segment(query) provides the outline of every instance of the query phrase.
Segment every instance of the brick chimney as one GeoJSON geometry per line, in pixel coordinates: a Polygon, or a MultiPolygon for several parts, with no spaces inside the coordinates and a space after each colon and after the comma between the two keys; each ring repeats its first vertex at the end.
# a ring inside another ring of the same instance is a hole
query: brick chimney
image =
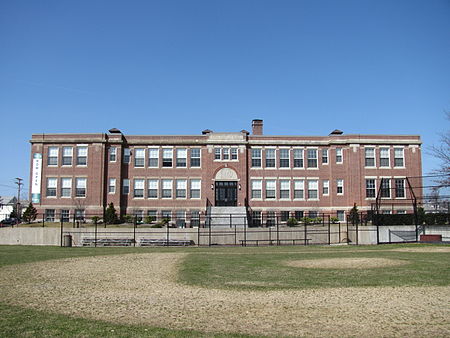
{"type": "Polygon", "coordinates": [[[252,122],[252,134],[255,135],[263,135],[263,120],[259,119],[254,119],[252,122]]]}

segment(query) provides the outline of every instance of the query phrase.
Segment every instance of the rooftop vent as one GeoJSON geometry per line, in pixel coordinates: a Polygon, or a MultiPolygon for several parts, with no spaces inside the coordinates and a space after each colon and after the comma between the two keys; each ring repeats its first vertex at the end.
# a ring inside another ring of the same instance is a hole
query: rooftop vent
{"type": "Polygon", "coordinates": [[[336,129],[329,134],[330,135],[342,135],[343,133],[343,131],[336,129]]]}
{"type": "Polygon", "coordinates": [[[205,135],[212,133],[214,131],[207,129],[206,129],[202,131],[202,134],[205,135]]]}
{"type": "Polygon", "coordinates": [[[109,130],[109,133],[114,134],[118,134],[122,132],[120,130],[116,128],[113,128],[109,130]]]}
{"type": "Polygon", "coordinates": [[[239,131],[242,133],[246,135],[249,135],[249,132],[248,131],[243,129],[244,130],[239,131]]]}

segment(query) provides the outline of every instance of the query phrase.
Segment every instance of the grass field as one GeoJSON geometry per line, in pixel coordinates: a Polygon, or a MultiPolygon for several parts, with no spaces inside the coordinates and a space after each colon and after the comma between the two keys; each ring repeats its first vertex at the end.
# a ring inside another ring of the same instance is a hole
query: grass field
{"type": "Polygon", "coordinates": [[[0,281],[3,291],[0,295],[0,337],[39,337],[60,336],[96,337],[100,336],[135,337],[147,336],[170,337],[241,337],[266,335],[279,336],[330,336],[450,336],[450,247],[429,245],[388,245],[384,246],[295,247],[221,248],[79,248],[0,246],[0,281]],[[302,263],[320,263],[305,268],[302,263]]]}

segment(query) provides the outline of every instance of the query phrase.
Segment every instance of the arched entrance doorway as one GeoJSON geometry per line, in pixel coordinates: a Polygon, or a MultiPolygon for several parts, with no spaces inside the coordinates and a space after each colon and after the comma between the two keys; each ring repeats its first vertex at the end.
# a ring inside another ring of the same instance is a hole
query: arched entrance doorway
{"type": "Polygon", "coordinates": [[[215,177],[215,206],[237,206],[237,200],[238,180],[237,173],[233,169],[227,168],[223,168],[218,171],[215,177]]]}

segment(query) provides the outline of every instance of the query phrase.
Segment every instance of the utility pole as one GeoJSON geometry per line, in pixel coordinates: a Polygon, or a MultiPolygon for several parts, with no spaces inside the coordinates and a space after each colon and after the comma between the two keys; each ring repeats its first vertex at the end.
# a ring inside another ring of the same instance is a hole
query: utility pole
{"type": "Polygon", "coordinates": [[[24,180],[20,178],[16,178],[16,180],[15,184],[19,185],[18,186],[17,206],[16,211],[17,217],[20,221],[21,216],[20,203],[20,194],[21,186],[23,185],[22,180],[24,180]]]}

